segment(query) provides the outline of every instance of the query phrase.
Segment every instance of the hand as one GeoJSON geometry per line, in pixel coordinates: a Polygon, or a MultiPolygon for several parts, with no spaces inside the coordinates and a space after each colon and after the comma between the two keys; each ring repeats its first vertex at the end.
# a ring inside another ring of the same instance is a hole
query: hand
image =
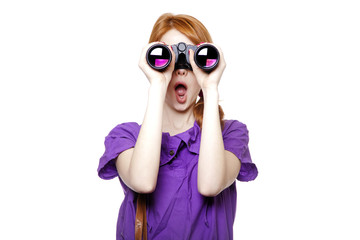
{"type": "Polygon", "coordinates": [[[226,66],[226,64],[222,51],[219,47],[214,44],[211,45],[215,46],[218,50],[220,55],[220,59],[218,65],[213,71],[209,73],[205,72],[197,66],[194,60],[194,51],[190,49],[190,62],[193,69],[194,74],[202,90],[205,91],[208,89],[217,89],[219,83],[224,70],[225,70],[226,66]]]}
{"type": "Polygon", "coordinates": [[[154,69],[149,66],[146,60],[146,55],[147,51],[152,45],[160,43],[166,45],[162,42],[153,42],[144,47],[142,51],[140,59],[138,64],[140,68],[144,73],[151,84],[156,83],[165,83],[167,87],[170,81],[171,81],[172,75],[174,69],[175,61],[175,55],[170,46],[170,49],[172,56],[172,60],[168,67],[163,71],[158,71],[154,69]]]}

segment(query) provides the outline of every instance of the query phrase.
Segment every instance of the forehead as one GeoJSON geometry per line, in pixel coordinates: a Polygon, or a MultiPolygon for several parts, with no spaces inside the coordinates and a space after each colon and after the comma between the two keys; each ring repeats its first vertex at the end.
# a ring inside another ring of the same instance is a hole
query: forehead
{"type": "Polygon", "coordinates": [[[177,30],[176,29],[172,29],[170,30],[164,34],[160,40],[161,42],[165,42],[167,45],[171,45],[176,44],[180,42],[183,42],[187,44],[191,44],[194,45],[194,43],[183,34],[177,30]]]}

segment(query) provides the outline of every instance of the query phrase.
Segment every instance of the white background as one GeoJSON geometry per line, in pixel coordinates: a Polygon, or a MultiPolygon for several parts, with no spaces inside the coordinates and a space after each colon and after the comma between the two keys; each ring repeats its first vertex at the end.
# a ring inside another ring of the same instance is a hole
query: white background
{"type": "Polygon", "coordinates": [[[258,165],[259,175],[256,181],[247,183],[238,182],[238,209],[234,227],[235,239],[255,240],[272,239],[360,239],[359,176],[359,140],[360,20],[357,1],[308,0],[296,1],[157,1],[82,1],[78,0],[46,1],[5,1],[0,2],[0,152],[1,170],[0,239],[114,239],[118,211],[123,195],[118,180],[104,181],[97,177],[98,161],[104,150],[103,139],[116,124],[128,121],[141,122],[146,104],[148,82],[137,65],[141,49],[147,42],[154,22],[163,12],[184,13],[193,15],[205,24],[212,35],[214,42],[221,46],[228,63],[220,85],[221,104],[228,119],[237,119],[247,124],[250,134],[250,147],[253,160],[258,165]]]}

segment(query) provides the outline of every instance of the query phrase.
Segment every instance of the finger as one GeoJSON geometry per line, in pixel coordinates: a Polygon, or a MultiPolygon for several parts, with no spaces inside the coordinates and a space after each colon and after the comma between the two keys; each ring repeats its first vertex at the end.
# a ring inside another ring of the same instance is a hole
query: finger
{"type": "Polygon", "coordinates": [[[159,43],[157,42],[154,42],[150,43],[144,46],[141,53],[139,61],[139,64],[138,64],[140,68],[143,68],[147,66],[146,58],[146,54],[149,48],[153,45],[159,43]]]}
{"type": "Polygon", "coordinates": [[[203,72],[197,65],[194,60],[194,52],[191,48],[189,51],[189,60],[193,70],[193,72],[195,76],[197,81],[201,88],[203,87],[203,83],[205,77],[206,79],[206,73],[203,72]]]}
{"type": "Polygon", "coordinates": [[[171,77],[175,67],[175,53],[173,51],[171,46],[166,46],[169,48],[172,58],[171,56],[171,61],[169,65],[167,67],[164,73],[167,77],[167,78],[170,82],[171,78],[171,77]]]}
{"type": "Polygon", "coordinates": [[[171,45],[168,46],[168,47],[171,53],[172,57],[171,63],[170,63],[169,67],[171,70],[172,72],[174,70],[175,62],[175,54],[173,50],[171,45]]]}
{"type": "Polygon", "coordinates": [[[152,42],[146,45],[143,49],[139,60],[139,64],[140,68],[144,69],[147,68],[151,68],[148,64],[146,59],[146,55],[149,49],[154,45],[158,44],[162,44],[168,47],[169,48],[169,46],[167,46],[164,42],[160,42],[158,41],[156,42],[152,42]]]}
{"type": "Polygon", "coordinates": [[[193,69],[193,71],[195,75],[201,72],[202,71],[197,65],[194,60],[194,52],[191,48],[189,51],[189,59],[191,66],[193,69]]]}
{"type": "Polygon", "coordinates": [[[221,48],[217,45],[212,43],[208,43],[214,46],[218,50],[219,54],[219,65],[223,67],[227,66],[226,65],[226,64],[223,52],[221,48]]]}
{"type": "Polygon", "coordinates": [[[206,44],[208,42],[199,42],[201,43],[197,44],[198,47],[203,44],[206,44]]]}

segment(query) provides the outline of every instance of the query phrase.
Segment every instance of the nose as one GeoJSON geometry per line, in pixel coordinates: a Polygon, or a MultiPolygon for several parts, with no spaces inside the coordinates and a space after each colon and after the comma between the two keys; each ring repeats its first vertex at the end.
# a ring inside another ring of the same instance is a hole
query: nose
{"type": "Polygon", "coordinates": [[[188,71],[186,70],[188,69],[178,69],[175,71],[176,75],[181,76],[186,76],[188,71]]]}

